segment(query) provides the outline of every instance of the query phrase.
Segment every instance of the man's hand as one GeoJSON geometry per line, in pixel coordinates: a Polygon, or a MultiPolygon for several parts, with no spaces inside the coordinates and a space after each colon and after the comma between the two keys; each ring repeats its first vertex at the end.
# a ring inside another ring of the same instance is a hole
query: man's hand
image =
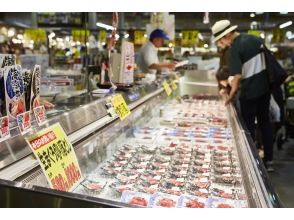
{"type": "Polygon", "coordinates": [[[225,102],[225,106],[229,105],[231,103],[232,99],[233,98],[228,97],[225,102]]]}
{"type": "Polygon", "coordinates": [[[222,96],[226,96],[227,94],[228,96],[227,91],[226,89],[220,89],[219,94],[222,96]]]}
{"type": "Polygon", "coordinates": [[[176,66],[176,63],[168,63],[167,66],[168,69],[174,70],[176,66]]]}

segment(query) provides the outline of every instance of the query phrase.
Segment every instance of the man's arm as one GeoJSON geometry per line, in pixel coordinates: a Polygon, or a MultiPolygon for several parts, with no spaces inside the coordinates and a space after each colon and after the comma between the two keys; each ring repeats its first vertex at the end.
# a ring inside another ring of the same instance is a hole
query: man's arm
{"type": "Polygon", "coordinates": [[[173,69],[171,70],[175,69],[176,64],[174,63],[154,63],[150,65],[149,68],[149,69],[153,69],[160,70],[163,68],[173,69]]]}
{"type": "Polygon", "coordinates": [[[231,84],[231,90],[229,96],[226,101],[225,104],[228,105],[232,100],[236,94],[238,90],[240,84],[241,78],[241,74],[235,74],[231,84]]]}

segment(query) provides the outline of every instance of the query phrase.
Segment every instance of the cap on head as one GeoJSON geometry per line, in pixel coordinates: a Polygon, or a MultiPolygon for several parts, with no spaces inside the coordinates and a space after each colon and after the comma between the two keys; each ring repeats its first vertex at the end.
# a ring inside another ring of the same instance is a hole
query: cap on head
{"type": "Polygon", "coordinates": [[[152,31],[150,35],[149,39],[152,40],[155,38],[162,38],[166,40],[169,40],[169,38],[162,29],[156,29],[152,31]]]}
{"type": "Polygon", "coordinates": [[[220,20],[213,25],[211,29],[212,31],[213,37],[214,35],[214,40],[212,41],[216,42],[217,41],[229,33],[233,31],[238,27],[237,25],[231,26],[231,22],[228,20],[220,20]]]}

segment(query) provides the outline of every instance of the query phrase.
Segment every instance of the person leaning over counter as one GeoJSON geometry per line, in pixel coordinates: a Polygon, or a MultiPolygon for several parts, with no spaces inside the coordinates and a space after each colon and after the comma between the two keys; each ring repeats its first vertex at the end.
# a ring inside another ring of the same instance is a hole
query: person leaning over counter
{"type": "Polygon", "coordinates": [[[155,75],[157,71],[157,70],[170,69],[172,70],[175,69],[175,63],[161,63],[159,62],[158,53],[158,48],[162,47],[164,43],[164,40],[169,40],[168,36],[165,34],[163,30],[159,29],[155,29],[150,35],[149,40],[146,44],[142,46],[138,55],[136,62],[139,67],[143,73],[149,73],[153,75],[153,79],[155,80],[155,75]]]}
{"type": "Polygon", "coordinates": [[[268,171],[273,171],[273,166],[272,162],[273,158],[273,135],[269,117],[270,93],[270,88],[267,76],[266,68],[264,60],[264,56],[261,51],[262,39],[246,34],[241,34],[235,31],[238,26],[232,26],[229,20],[222,20],[215,23],[212,27],[212,33],[216,44],[222,44],[223,46],[230,47],[229,67],[230,75],[234,76],[229,95],[226,101],[226,104],[230,103],[236,94],[240,85],[240,95],[239,97],[241,114],[246,126],[250,133],[253,140],[255,141],[255,118],[257,118],[258,125],[260,126],[262,135],[262,140],[264,147],[264,163],[268,171]]]}

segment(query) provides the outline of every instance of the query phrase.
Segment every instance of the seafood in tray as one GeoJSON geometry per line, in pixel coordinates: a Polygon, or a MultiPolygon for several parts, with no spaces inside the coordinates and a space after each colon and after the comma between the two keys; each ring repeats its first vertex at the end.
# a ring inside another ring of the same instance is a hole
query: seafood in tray
{"type": "Polygon", "coordinates": [[[153,195],[150,200],[150,207],[157,208],[176,208],[178,205],[178,199],[179,197],[173,195],[162,193],[157,193],[153,195]]]}
{"type": "Polygon", "coordinates": [[[85,180],[80,184],[84,187],[84,188],[87,193],[90,194],[99,194],[104,188],[107,183],[106,181],[95,181],[87,179],[85,180]]]}
{"type": "Polygon", "coordinates": [[[179,198],[178,207],[181,208],[208,208],[209,206],[209,200],[207,198],[199,197],[188,195],[183,195],[179,198]]]}
{"type": "Polygon", "coordinates": [[[148,207],[150,198],[151,196],[149,194],[138,192],[128,191],[124,191],[121,197],[121,202],[123,202],[132,205],[143,207],[148,207]]]}
{"type": "Polygon", "coordinates": [[[220,198],[216,197],[213,197],[211,198],[210,199],[209,207],[212,208],[240,208],[243,206],[239,206],[242,204],[236,200],[220,198]]]}

